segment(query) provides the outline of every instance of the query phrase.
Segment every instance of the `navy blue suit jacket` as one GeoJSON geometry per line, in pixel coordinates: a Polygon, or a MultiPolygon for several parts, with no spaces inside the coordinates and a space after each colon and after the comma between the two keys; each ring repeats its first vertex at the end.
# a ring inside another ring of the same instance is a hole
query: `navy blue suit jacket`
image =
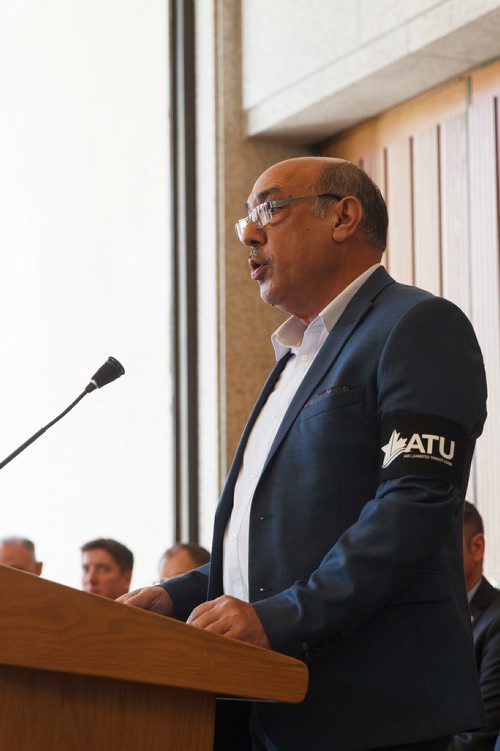
{"type": "MultiPolygon", "coordinates": [[[[469,321],[455,305],[419,289],[398,284],[380,267],[357,292],[317,355],[291,403],[272,446],[254,496],[251,511],[249,549],[249,587],[251,600],[274,649],[307,660],[311,677],[307,697],[301,705],[261,704],[256,708],[263,727],[280,749],[321,750],[366,748],[423,740],[479,726],[484,722],[477,682],[462,564],[462,507],[474,445],[485,420],[486,385],[481,353],[469,321]],[[421,414],[429,423],[433,450],[439,446],[433,415],[463,431],[461,467],[453,484],[441,471],[445,460],[420,462],[405,454],[407,469],[387,478],[381,474],[382,463],[405,436],[402,426],[412,425],[422,434],[421,414]],[[390,442],[380,436],[385,424],[395,428],[390,442]]],[[[216,513],[211,564],[164,585],[174,601],[174,616],[185,619],[195,604],[222,595],[223,534],[233,505],[233,493],[248,435],[284,364],[280,361],[269,378],[245,428],[216,513]]]]}

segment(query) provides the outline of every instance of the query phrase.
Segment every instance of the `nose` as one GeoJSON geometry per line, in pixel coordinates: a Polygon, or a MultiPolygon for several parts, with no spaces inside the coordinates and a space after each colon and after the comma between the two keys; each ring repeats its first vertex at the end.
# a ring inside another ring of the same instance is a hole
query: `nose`
{"type": "Polygon", "coordinates": [[[250,219],[246,224],[243,230],[242,235],[242,240],[243,244],[249,247],[258,247],[265,243],[266,237],[265,233],[264,228],[260,228],[255,225],[250,219]]]}
{"type": "Polygon", "coordinates": [[[83,578],[85,583],[90,584],[92,585],[96,583],[97,578],[95,569],[91,568],[85,572],[83,578]]]}

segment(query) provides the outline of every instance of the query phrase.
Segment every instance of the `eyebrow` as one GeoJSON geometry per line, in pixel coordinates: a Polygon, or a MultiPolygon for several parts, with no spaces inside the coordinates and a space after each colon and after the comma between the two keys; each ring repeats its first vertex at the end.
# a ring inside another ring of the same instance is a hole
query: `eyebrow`
{"type": "MultiPolygon", "coordinates": [[[[272,195],[278,192],[281,192],[281,188],[277,186],[275,187],[271,187],[258,193],[256,196],[258,202],[257,206],[258,205],[263,202],[272,195]]],[[[250,208],[248,202],[245,203],[245,207],[248,212],[250,208]]]]}

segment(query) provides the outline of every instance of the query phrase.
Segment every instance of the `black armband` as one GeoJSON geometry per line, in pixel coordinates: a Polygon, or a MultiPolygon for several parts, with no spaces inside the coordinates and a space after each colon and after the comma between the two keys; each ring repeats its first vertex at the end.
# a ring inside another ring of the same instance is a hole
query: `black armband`
{"type": "Polygon", "coordinates": [[[406,475],[420,475],[438,479],[460,488],[462,484],[467,440],[467,434],[459,424],[438,415],[422,414],[394,413],[385,418],[381,426],[381,481],[406,475]]]}

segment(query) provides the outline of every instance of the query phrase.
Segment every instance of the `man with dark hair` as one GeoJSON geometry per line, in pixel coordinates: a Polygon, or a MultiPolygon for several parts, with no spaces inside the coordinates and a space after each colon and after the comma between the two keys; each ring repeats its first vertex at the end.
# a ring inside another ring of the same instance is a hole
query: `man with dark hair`
{"type": "Polygon", "coordinates": [[[176,543],[164,552],[159,563],[159,572],[160,582],[175,577],[206,564],[210,561],[210,553],[203,547],[195,543],[176,543]]]}
{"type": "Polygon", "coordinates": [[[82,590],[113,599],[120,597],[128,592],[132,575],[134,558],[132,552],[123,544],[111,538],[98,538],[88,542],[81,547],[82,557],[82,590]]]}
{"type": "Polygon", "coordinates": [[[486,726],[481,730],[456,735],[449,744],[449,751],[494,751],[497,738],[500,728],[500,591],[492,586],[483,575],[483,563],[485,548],[484,526],[480,513],[474,505],[466,501],[464,511],[463,546],[465,579],[470,608],[474,644],[480,687],[486,715],[486,726]]]}
{"type": "Polygon", "coordinates": [[[130,604],[182,619],[194,626],[302,658],[309,665],[309,690],[303,703],[297,706],[270,703],[254,704],[249,721],[253,748],[269,751],[446,750],[451,734],[483,724],[462,568],[461,529],[464,498],[474,446],[486,416],[486,385],[482,356],[470,322],[454,304],[422,290],[396,283],[380,264],[387,231],[387,212],[379,189],[359,167],[342,160],[309,157],[286,160],[266,170],[255,183],[248,200],[248,215],[236,222],[236,230],[247,251],[251,277],[258,283],[262,300],[291,315],[273,336],[277,365],[267,381],[244,430],[217,509],[211,563],[159,586],[138,590],[123,599],[130,604]]]}
{"type": "Polygon", "coordinates": [[[0,540],[0,564],[40,576],[42,571],[43,563],[36,560],[35,547],[33,542],[27,538],[19,537],[10,537],[0,540]]]}

